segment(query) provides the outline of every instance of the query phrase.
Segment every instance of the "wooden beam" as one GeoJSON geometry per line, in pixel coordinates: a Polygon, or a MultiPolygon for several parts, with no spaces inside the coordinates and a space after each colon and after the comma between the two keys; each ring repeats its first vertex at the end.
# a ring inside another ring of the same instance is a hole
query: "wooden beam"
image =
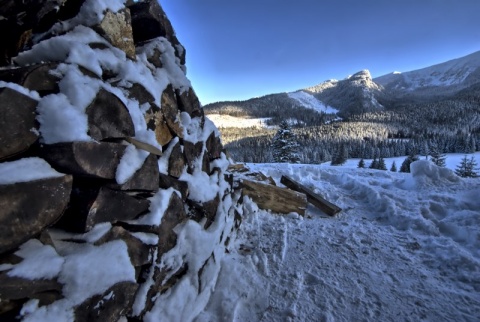
{"type": "Polygon", "coordinates": [[[307,206],[307,196],[303,193],[296,192],[288,189],[270,185],[247,180],[243,179],[241,183],[242,194],[248,196],[257,204],[260,209],[269,210],[273,212],[285,214],[296,212],[304,217],[307,206]]]}
{"type": "Polygon", "coordinates": [[[245,165],[241,163],[236,163],[238,164],[231,164],[228,166],[228,170],[230,171],[239,172],[246,172],[250,170],[245,166],[245,165]]]}
{"type": "Polygon", "coordinates": [[[342,209],[334,204],[328,201],[312,190],[297,182],[287,176],[282,175],[281,179],[281,183],[293,190],[304,193],[307,195],[308,202],[312,203],[315,206],[327,214],[333,216],[340,212],[342,209]]]}

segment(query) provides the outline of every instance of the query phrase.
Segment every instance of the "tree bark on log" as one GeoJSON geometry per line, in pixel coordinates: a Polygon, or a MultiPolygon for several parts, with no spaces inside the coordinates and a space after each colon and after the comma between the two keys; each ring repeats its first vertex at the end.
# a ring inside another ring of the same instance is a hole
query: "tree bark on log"
{"type": "Polygon", "coordinates": [[[293,190],[307,194],[307,200],[315,206],[327,214],[333,216],[340,212],[342,209],[334,204],[328,201],[312,190],[306,187],[290,178],[286,176],[281,176],[281,183],[293,190]]]}
{"type": "Polygon", "coordinates": [[[242,194],[251,198],[257,204],[259,208],[266,210],[269,209],[275,212],[285,214],[295,212],[303,216],[305,215],[305,211],[307,207],[307,197],[305,194],[279,187],[247,180],[241,181],[242,194]]]}

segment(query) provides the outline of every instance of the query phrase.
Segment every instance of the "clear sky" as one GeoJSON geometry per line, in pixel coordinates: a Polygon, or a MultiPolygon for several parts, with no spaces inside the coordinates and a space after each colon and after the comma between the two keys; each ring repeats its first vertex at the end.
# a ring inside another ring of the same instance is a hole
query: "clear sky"
{"type": "Polygon", "coordinates": [[[480,50],[480,0],[159,0],[171,21],[179,39],[187,51],[187,74],[202,104],[224,100],[241,100],[272,93],[287,92],[315,85],[329,79],[342,79],[363,69],[368,69],[374,78],[395,71],[407,71],[417,69],[463,56],[480,50]]]}

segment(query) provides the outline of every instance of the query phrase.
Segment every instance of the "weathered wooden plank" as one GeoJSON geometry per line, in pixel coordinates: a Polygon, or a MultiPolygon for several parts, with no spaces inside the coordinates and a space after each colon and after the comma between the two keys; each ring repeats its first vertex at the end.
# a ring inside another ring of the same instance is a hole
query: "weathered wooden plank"
{"type": "Polygon", "coordinates": [[[149,152],[153,154],[158,156],[162,156],[162,151],[158,148],[148,143],[142,142],[136,139],[130,137],[126,137],[125,140],[130,143],[134,145],[136,148],[144,150],[149,152]]]}
{"type": "Polygon", "coordinates": [[[287,176],[282,175],[281,179],[281,183],[293,190],[304,193],[307,195],[308,202],[312,203],[315,206],[327,214],[333,216],[341,211],[342,209],[334,204],[328,201],[315,192],[309,188],[295,181],[287,176]]]}
{"type": "Polygon", "coordinates": [[[244,165],[245,164],[239,163],[237,164],[231,164],[228,166],[228,170],[234,172],[246,172],[250,170],[244,165]]]}
{"type": "Polygon", "coordinates": [[[296,192],[288,189],[270,185],[247,180],[243,179],[241,185],[243,195],[249,196],[260,208],[265,210],[269,209],[273,212],[287,214],[293,212],[295,212],[303,216],[305,215],[305,211],[307,207],[307,196],[303,193],[296,192]]]}

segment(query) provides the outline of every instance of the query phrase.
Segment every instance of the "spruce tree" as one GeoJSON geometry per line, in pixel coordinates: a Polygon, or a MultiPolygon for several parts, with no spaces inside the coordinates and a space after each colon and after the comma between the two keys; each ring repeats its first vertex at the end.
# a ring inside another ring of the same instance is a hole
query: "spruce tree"
{"type": "Polygon", "coordinates": [[[377,169],[378,165],[378,160],[377,162],[376,158],[374,158],[371,163],[369,167],[371,169],[377,169]]]}
{"type": "Polygon", "coordinates": [[[385,162],[383,158],[384,157],[380,157],[379,161],[378,161],[376,169],[383,170],[387,170],[385,162]]]}
{"type": "Polygon", "coordinates": [[[283,121],[280,125],[280,127],[272,141],[273,157],[274,162],[283,163],[300,163],[299,149],[300,147],[298,143],[295,135],[292,131],[287,121],[283,121]]]}
{"type": "Polygon", "coordinates": [[[358,163],[357,168],[365,168],[365,163],[363,158],[361,159],[360,159],[358,163]]]}
{"type": "Polygon", "coordinates": [[[410,172],[410,167],[411,161],[409,157],[407,157],[402,163],[399,172],[408,173],[410,172]]]}
{"type": "Polygon", "coordinates": [[[445,167],[446,163],[445,162],[446,158],[445,154],[443,154],[441,153],[436,145],[435,145],[431,147],[431,156],[430,160],[435,164],[440,167],[445,167]]]}
{"type": "Polygon", "coordinates": [[[408,157],[404,160],[400,168],[400,172],[409,173],[410,173],[410,164],[414,162],[415,161],[419,160],[419,159],[415,152],[413,150],[408,157]]]}
{"type": "Polygon", "coordinates": [[[476,172],[480,169],[477,168],[477,164],[475,158],[472,156],[469,160],[465,154],[464,158],[462,158],[461,162],[457,167],[455,171],[455,172],[458,176],[466,178],[467,177],[475,178],[478,177],[478,173],[476,172]]]}
{"type": "Polygon", "coordinates": [[[336,151],[331,161],[331,165],[341,165],[345,163],[347,161],[348,157],[348,151],[345,145],[343,144],[341,144],[339,148],[336,151]]]}
{"type": "Polygon", "coordinates": [[[390,169],[391,172],[397,172],[397,169],[395,161],[394,160],[390,169]]]}

